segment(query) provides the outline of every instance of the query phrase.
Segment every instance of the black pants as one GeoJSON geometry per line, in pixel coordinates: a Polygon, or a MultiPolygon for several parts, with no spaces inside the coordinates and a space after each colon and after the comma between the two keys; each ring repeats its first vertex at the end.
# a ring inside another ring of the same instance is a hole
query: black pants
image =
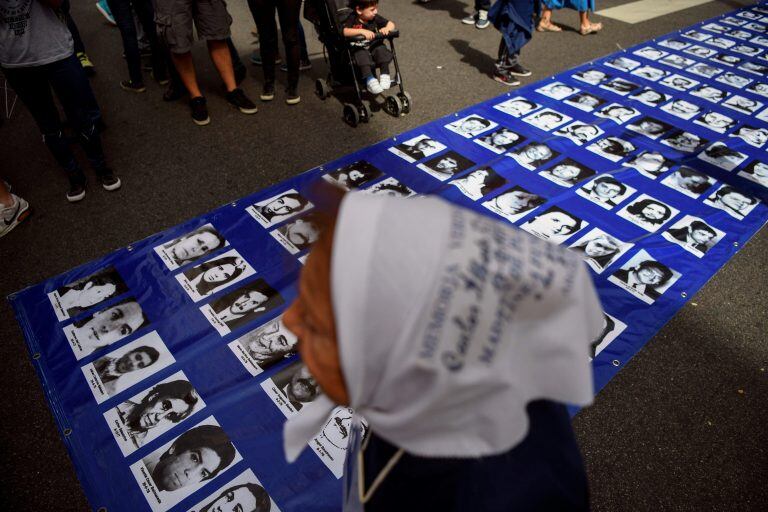
{"type": "Polygon", "coordinates": [[[518,64],[519,58],[519,53],[510,53],[504,38],[502,36],[500,43],[498,53],[498,58],[495,64],[496,71],[501,74],[507,73],[510,69],[518,64]]]}
{"type": "Polygon", "coordinates": [[[63,133],[63,127],[51,91],[55,93],[63,108],[67,118],[91,164],[96,172],[101,172],[106,166],[98,128],[102,117],[99,108],[85,73],[75,54],[65,59],[41,66],[17,68],[3,68],[3,73],[13,89],[29,110],[43,135],[43,139],[56,160],[71,178],[82,179],[82,172],[69,146],[69,142],[63,133]]]}
{"type": "Polygon", "coordinates": [[[483,10],[487,12],[490,8],[491,4],[491,0],[475,0],[474,5],[475,11],[483,10]]]}
{"type": "Polygon", "coordinates": [[[156,80],[163,79],[167,77],[166,64],[158,38],[154,19],[154,10],[151,0],[107,0],[110,9],[116,22],[121,35],[130,80],[135,83],[143,83],[142,68],[136,28],[133,13],[135,11],[147,38],[152,52],[152,65],[156,80]]]}
{"type": "Polygon", "coordinates": [[[288,88],[293,88],[297,86],[299,78],[299,65],[301,53],[298,31],[300,20],[300,14],[301,0],[248,0],[248,4],[258,30],[260,49],[265,83],[275,83],[275,63],[278,53],[277,26],[275,20],[275,11],[279,17],[280,29],[285,49],[287,69],[288,88]]]}
{"type": "Polygon", "coordinates": [[[392,60],[392,52],[382,43],[370,47],[369,49],[363,48],[353,50],[352,57],[360,72],[363,79],[373,75],[373,68],[374,66],[380,70],[381,74],[389,74],[389,64],[392,60]]]}
{"type": "Polygon", "coordinates": [[[69,0],[64,0],[61,7],[61,10],[64,15],[68,29],[69,29],[73,38],[74,48],[76,54],[85,52],[85,48],[79,32],[78,28],[70,14],[71,5],[69,0]]]}

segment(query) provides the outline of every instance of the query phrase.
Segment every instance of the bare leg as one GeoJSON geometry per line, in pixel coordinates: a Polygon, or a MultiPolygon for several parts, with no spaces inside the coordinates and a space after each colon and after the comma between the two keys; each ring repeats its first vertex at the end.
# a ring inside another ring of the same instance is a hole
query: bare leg
{"type": "Polygon", "coordinates": [[[591,23],[588,18],[588,11],[579,11],[580,25],[580,34],[584,35],[595,32],[597,32],[602,29],[602,23],[591,23]]]}
{"type": "Polygon", "coordinates": [[[558,26],[552,23],[551,18],[552,14],[552,10],[543,5],[542,6],[542,11],[541,18],[537,27],[537,30],[541,32],[549,31],[552,32],[560,32],[562,29],[558,26]]]}
{"type": "MultiPolygon", "coordinates": [[[[173,62],[184,85],[189,93],[190,98],[194,98],[202,96],[197,81],[191,52],[181,54],[171,53],[173,62]]],[[[226,44],[224,46],[226,49],[226,44]]]]}
{"type": "Polygon", "coordinates": [[[225,40],[218,41],[214,40],[208,40],[208,46],[209,52],[212,60],[224,82],[227,92],[233,91],[237,86],[235,79],[230,50],[225,40]]]}
{"type": "Polygon", "coordinates": [[[0,179],[0,204],[7,207],[14,204],[14,200],[11,195],[3,180],[0,179]]]}

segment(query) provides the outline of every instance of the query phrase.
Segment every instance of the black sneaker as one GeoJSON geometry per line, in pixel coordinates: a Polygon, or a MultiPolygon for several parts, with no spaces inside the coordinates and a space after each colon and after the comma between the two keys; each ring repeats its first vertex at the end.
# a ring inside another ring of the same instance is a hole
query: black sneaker
{"type": "Polygon", "coordinates": [[[260,99],[263,101],[272,101],[275,96],[275,87],[274,82],[268,82],[264,84],[262,94],[261,92],[260,99]]]}
{"type": "Polygon", "coordinates": [[[524,77],[531,76],[532,72],[518,63],[511,67],[512,68],[507,68],[507,72],[512,75],[524,77]]]}
{"type": "Polygon", "coordinates": [[[120,87],[124,90],[133,92],[138,93],[142,93],[146,91],[146,87],[144,83],[137,83],[130,80],[125,80],[120,82],[120,87]]]}
{"type": "Polygon", "coordinates": [[[294,105],[300,103],[301,99],[295,87],[287,87],[286,90],[286,97],[285,102],[289,105],[294,105]]]}
{"type": "Polygon", "coordinates": [[[207,106],[205,98],[202,96],[191,98],[189,104],[191,109],[191,113],[194,123],[200,126],[206,125],[210,123],[210,118],[208,114],[207,106]]]}
{"type": "Polygon", "coordinates": [[[242,89],[237,88],[226,94],[227,101],[241,112],[245,114],[255,114],[258,110],[254,103],[245,95],[242,89]]]}
{"type": "Polygon", "coordinates": [[[245,66],[241,64],[241,65],[235,68],[234,71],[234,77],[237,85],[238,85],[246,78],[247,72],[246,68],[245,66]]]}
{"type": "Polygon", "coordinates": [[[177,86],[171,83],[167,88],[163,95],[163,100],[167,102],[175,101],[181,99],[186,93],[186,89],[182,86],[177,86]]]}
{"type": "Polygon", "coordinates": [[[66,195],[68,201],[72,203],[80,201],[86,196],[86,179],[81,170],[80,172],[70,176],[69,181],[70,184],[69,189],[66,195]]]}
{"type": "Polygon", "coordinates": [[[105,168],[97,172],[98,177],[101,184],[104,189],[108,191],[113,191],[119,189],[121,186],[121,182],[120,178],[116,176],[112,170],[108,168],[105,168]]]}
{"type": "Polygon", "coordinates": [[[497,71],[493,75],[493,79],[498,82],[510,86],[516,86],[520,85],[520,81],[510,74],[506,73],[502,73],[497,71]]]}

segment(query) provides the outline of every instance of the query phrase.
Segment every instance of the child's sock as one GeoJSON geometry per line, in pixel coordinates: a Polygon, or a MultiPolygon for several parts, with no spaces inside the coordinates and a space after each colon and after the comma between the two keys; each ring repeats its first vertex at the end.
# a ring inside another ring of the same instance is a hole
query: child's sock
{"type": "Polygon", "coordinates": [[[379,77],[378,81],[383,90],[386,90],[390,88],[391,84],[391,80],[390,75],[386,73],[382,73],[379,77]]]}
{"type": "Polygon", "coordinates": [[[379,82],[376,78],[371,75],[370,77],[366,78],[365,82],[367,90],[372,94],[377,95],[382,93],[383,89],[379,82]]]}

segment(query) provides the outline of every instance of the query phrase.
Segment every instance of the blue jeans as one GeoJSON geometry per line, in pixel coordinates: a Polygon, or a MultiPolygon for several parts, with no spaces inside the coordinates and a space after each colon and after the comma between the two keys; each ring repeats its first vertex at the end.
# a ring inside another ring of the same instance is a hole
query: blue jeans
{"type": "Polygon", "coordinates": [[[154,9],[150,0],[108,0],[108,4],[120,32],[129,73],[130,80],[135,83],[143,83],[141,60],[133,12],[134,10],[149,42],[152,53],[152,65],[155,78],[159,80],[167,77],[166,67],[163,53],[158,40],[157,31],[154,20],[154,9]]]}
{"type": "Polygon", "coordinates": [[[63,135],[63,127],[51,90],[55,93],[64,110],[68,122],[78,139],[92,166],[97,173],[102,172],[106,167],[99,131],[101,116],[99,108],[87,77],[77,57],[73,54],[66,58],[52,63],[40,66],[15,68],[3,68],[3,74],[20,99],[27,107],[42,133],[44,141],[58,163],[72,178],[82,178],[82,172],[70,148],[68,139],[63,135]]]}

